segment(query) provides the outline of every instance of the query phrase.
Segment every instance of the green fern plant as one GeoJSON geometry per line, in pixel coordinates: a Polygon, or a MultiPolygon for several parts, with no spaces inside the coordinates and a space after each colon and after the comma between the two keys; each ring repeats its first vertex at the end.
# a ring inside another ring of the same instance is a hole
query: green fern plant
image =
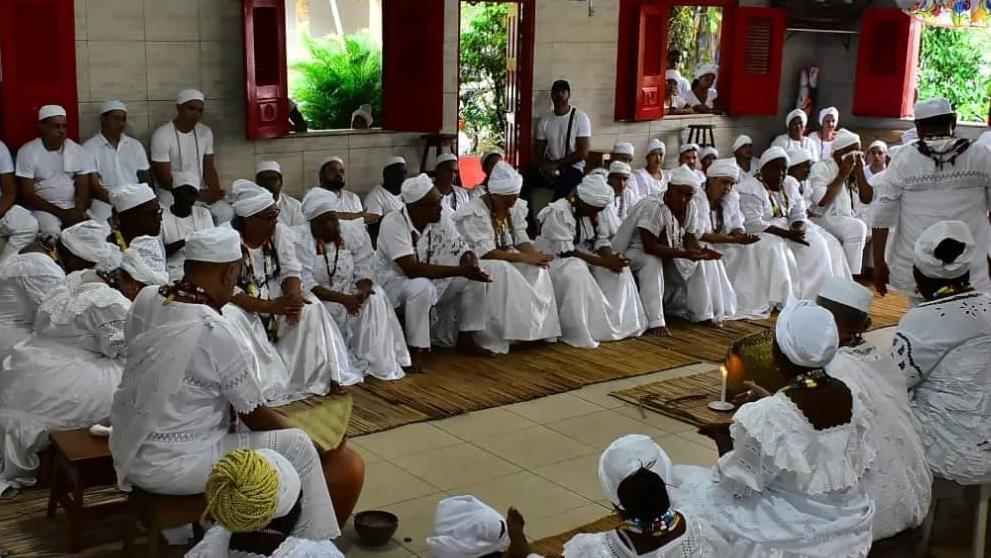
{"type": "Polygon", "coordinates": [[[364,103],[371,104],[376,120],[382,115],[382,53],[365,32],[341,37],[313,38],[304,32],[302,40],[310,56],[309,60],[294,63],[290,66],[296,73],[293,83],[293,99],[297,102],[311,129],[345,129],[351,127],[351,113],[364,103]]]}

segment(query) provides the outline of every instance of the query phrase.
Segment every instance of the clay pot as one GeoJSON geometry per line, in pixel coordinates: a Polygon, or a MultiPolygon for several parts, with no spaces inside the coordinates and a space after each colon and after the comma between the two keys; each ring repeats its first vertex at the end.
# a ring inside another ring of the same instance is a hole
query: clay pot
{"type": "Polygon", "coordinates": [[[360,512],[355,516],[354,525],[356,531],[362,544],[372,547],[381,546],[387,543],[398,529],[399,519],[396,515],[385,511],[375,511],[373,510],[360,512]]]}
{"type": "Polygon", "coordinates": [[[322,467],[339,525],[344,525],[356,506],[363,486],[365,475],[365,463],[358,453],[348,447],[346,437],[336,449],[321,454],[322,467]]]}

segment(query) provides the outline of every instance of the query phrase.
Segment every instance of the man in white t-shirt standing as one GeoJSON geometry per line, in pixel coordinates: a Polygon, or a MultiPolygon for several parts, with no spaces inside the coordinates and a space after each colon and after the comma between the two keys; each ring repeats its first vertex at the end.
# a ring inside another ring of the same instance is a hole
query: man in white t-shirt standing
{"type": "Polygon", "coordinates": [[[124,185],[137,183],[152,184],[149,162],[144,147],[140,141],[127,135],[125,131],[127,123],[127,106],[119,100],[107,100],[101,106],[101,114],[100,118],[101,130],[83,144],[84,149],[94,158],[98,179],[93,192],[89,215],[95,220],[102,222],[108,220],[111,214],[111,206],[104,198],[124,185]]]}
{"type": "Polygon", "coordinates": [[[0,237],[4,237],[7,241],[0,254],[0,264],[9,256],[17,254],[22,249],[34,241],[38,231],[38,225],[36,220],[26,208],[16,204],[17,188],[14,176],[14,162],[9,150],[4,143],[0,140],[0,237]]]}
{"type": "Polygon", "coordinates": [[[569,104],[571,94],[570,85],[566,80],[558,80],[553,83],[551,91],[553,110],[540,118],[537,126],[535,155],[537,173],[531,173],[523,197],[529,199],[529,192],[536,187],[545,186],[554,189],[554,200],[565,197],[573,191],[582,180],[590,145],[591,125],[588,115],[569,104]]]}
{"type": "Polygon", "coordinates": [[[195,176],[201,180],[200,202],[208,205],[217,225],[228,222],[233,218],[234,212],[230,204],[224,200],[225,194],[220,184],[214,161],[214,143],[212,130],[201,122],[205,107],[204,95],[196,89],[188,89],[180,92],[176,98],[177,114],[176,118],[156,129],[151,138],[151,153],[152,167],[159,189],[159,196],[163,205],[170,206],[172,202],[171,192],[176,178],[181,175],[195,176]]]}
{"type": "Polygon", "coordinates": [[[67,137],[68,123],[65,109],[58,105],[45,105],[38,110],[39,137],[23,145],[17,153],[16,168],[19,190],[38,223],[42,238],[51,239],[58,236],[63,226],[69,226],[88,219],[87,211],[90,204],[90,182],[96,170],[92,157],[78,144],[67,137]]]}

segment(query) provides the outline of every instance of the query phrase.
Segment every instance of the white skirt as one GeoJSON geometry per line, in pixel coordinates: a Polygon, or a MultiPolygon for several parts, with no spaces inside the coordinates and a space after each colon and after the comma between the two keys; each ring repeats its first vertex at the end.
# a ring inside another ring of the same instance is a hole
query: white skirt
{"type": "Polygon", "coordinates": [[[628,267],[619,274],[598,266],[590,266],[579,258],[570,257],[553,260],[550,270],[562,333],[561,340],[570,345],[581,348],[596,348],[601,341],[615,341],[641,334],[646,328],[646,319],[632,274],[628,267]]]}
{"type": "Polygon", "coordinates": [[[364,376],[371,376],[383,380],[397,380],[405,376],[402,367],[410,365],[410,358],[403,331],[391,302],[381,286],[373,285],[373,294],[368,297],[356,316],[349,315],[343,305],[325,301],[324,305],[345,337],[352,368],[359,372],[364,376]]]}
{"type": "Polygon", "coordinates": [[[498,354],[508,353],[510,343],[516,341],[555,340],[562,335],[552,281],[548,270],[527,264],[511,263],[500,260],[481,260],[480,265],[491,279],[486,288],[486,330],[476,333],[476,341],[480,346],[498,354]]]}

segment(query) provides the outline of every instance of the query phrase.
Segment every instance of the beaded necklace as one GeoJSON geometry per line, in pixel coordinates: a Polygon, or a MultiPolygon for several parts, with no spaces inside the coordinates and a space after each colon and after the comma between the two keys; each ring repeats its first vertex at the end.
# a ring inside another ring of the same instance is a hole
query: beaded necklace
{"type": "Polygon", "coordinates": [[[918,140],[915,145],[920,154],[932,160],[938,170],[942,171],[946,163],[954,166],[957,157],[967,151],[972,143],[969,140],[962,138],[954,142],[944,151],[937,151],[924,140],[932,140],[953,139],[948,136],[934,136],[918,140]]]}
{"type": "MultiPolygon", "coordinates": [[[[418,244],[422,234],[413,226],[410,220],[407,216],[405,207],[402,212],[403,217],[410,231],[411,240],[413,245],[413,255],[418,262],[420,261],[419,257],[418,244]]],[[[424,262],[430,265],[434,249],[432,239],[432,227],[426,233],[427,239],[426,262],[424,262]]]]}
{"type": "Polygon", "coordinates": [[[163,305],[168,305],[178,300],[185,303],[206,305],[212,308],[219,313],[221,312],[221,305],[217,304],[211,296],[202,288],[183,279],[175,284],[162,286],[159,290],[159,294],[165,298],[163,305]]]}
{"type": "Polygon", "coordinates": [[[791,390],[814,389],[819,387],[828,377],[824,369],[816,369],[797,375],[783,390],[791,390]]]}
{"type": "Polygon", "coordinates": [[[957,295],[974,290],[969,282],[965,282],[965,283],[953,285],[946,285],[938,289],[934,294],[934,299],[939,299],[957,295]]]}
{"type": "Polygon", "coordinates": [[[315,238],[315,245],[317,254],[322,255],[328,276],[328,283],[331,283],[336,274],[338,267],[339,256],[343,245],[343,240],[339,237],[333,240],[333,244],[335,247],[335,253],[333,265],[333,270],[330,266],[327,254],[327,250],[325,242],[319,238],[315,238]]]}
{"type": "Polygon", "coordinates": [[[639,534],[648,534],[654,537],[660,537],[672,532],[677,529],[681,521],[680,516],[672,509],[670,509],[658,518],[651,520],[643,520],[635,518],[625,520],[624,523],[628,531],[639,534]]]}
{"type": "MultiPolygon", "coordinates": [[[[268,285],[269,280],[279,275],[281,268],[276,254],[272,247],[269,239],[262,245],[264,281],[258,284],[250,251],[246,245],[242,244],[242,259],[244,263],[238,285],[250,296],[254,298],[261,298],[261,288],[268,285]]],[[[269,340],[274,343],[278,340],[278,321],[276,316],[272,315],[259,314],[265,328],[269,340]]]]}
{"type": "Polygon", "coordinates": [[[113,231],[115,242],[120,249],[120,250],[124,251],[128,249],[128,245],[122,234],[119,229],[115,227],[113,231]]]}

